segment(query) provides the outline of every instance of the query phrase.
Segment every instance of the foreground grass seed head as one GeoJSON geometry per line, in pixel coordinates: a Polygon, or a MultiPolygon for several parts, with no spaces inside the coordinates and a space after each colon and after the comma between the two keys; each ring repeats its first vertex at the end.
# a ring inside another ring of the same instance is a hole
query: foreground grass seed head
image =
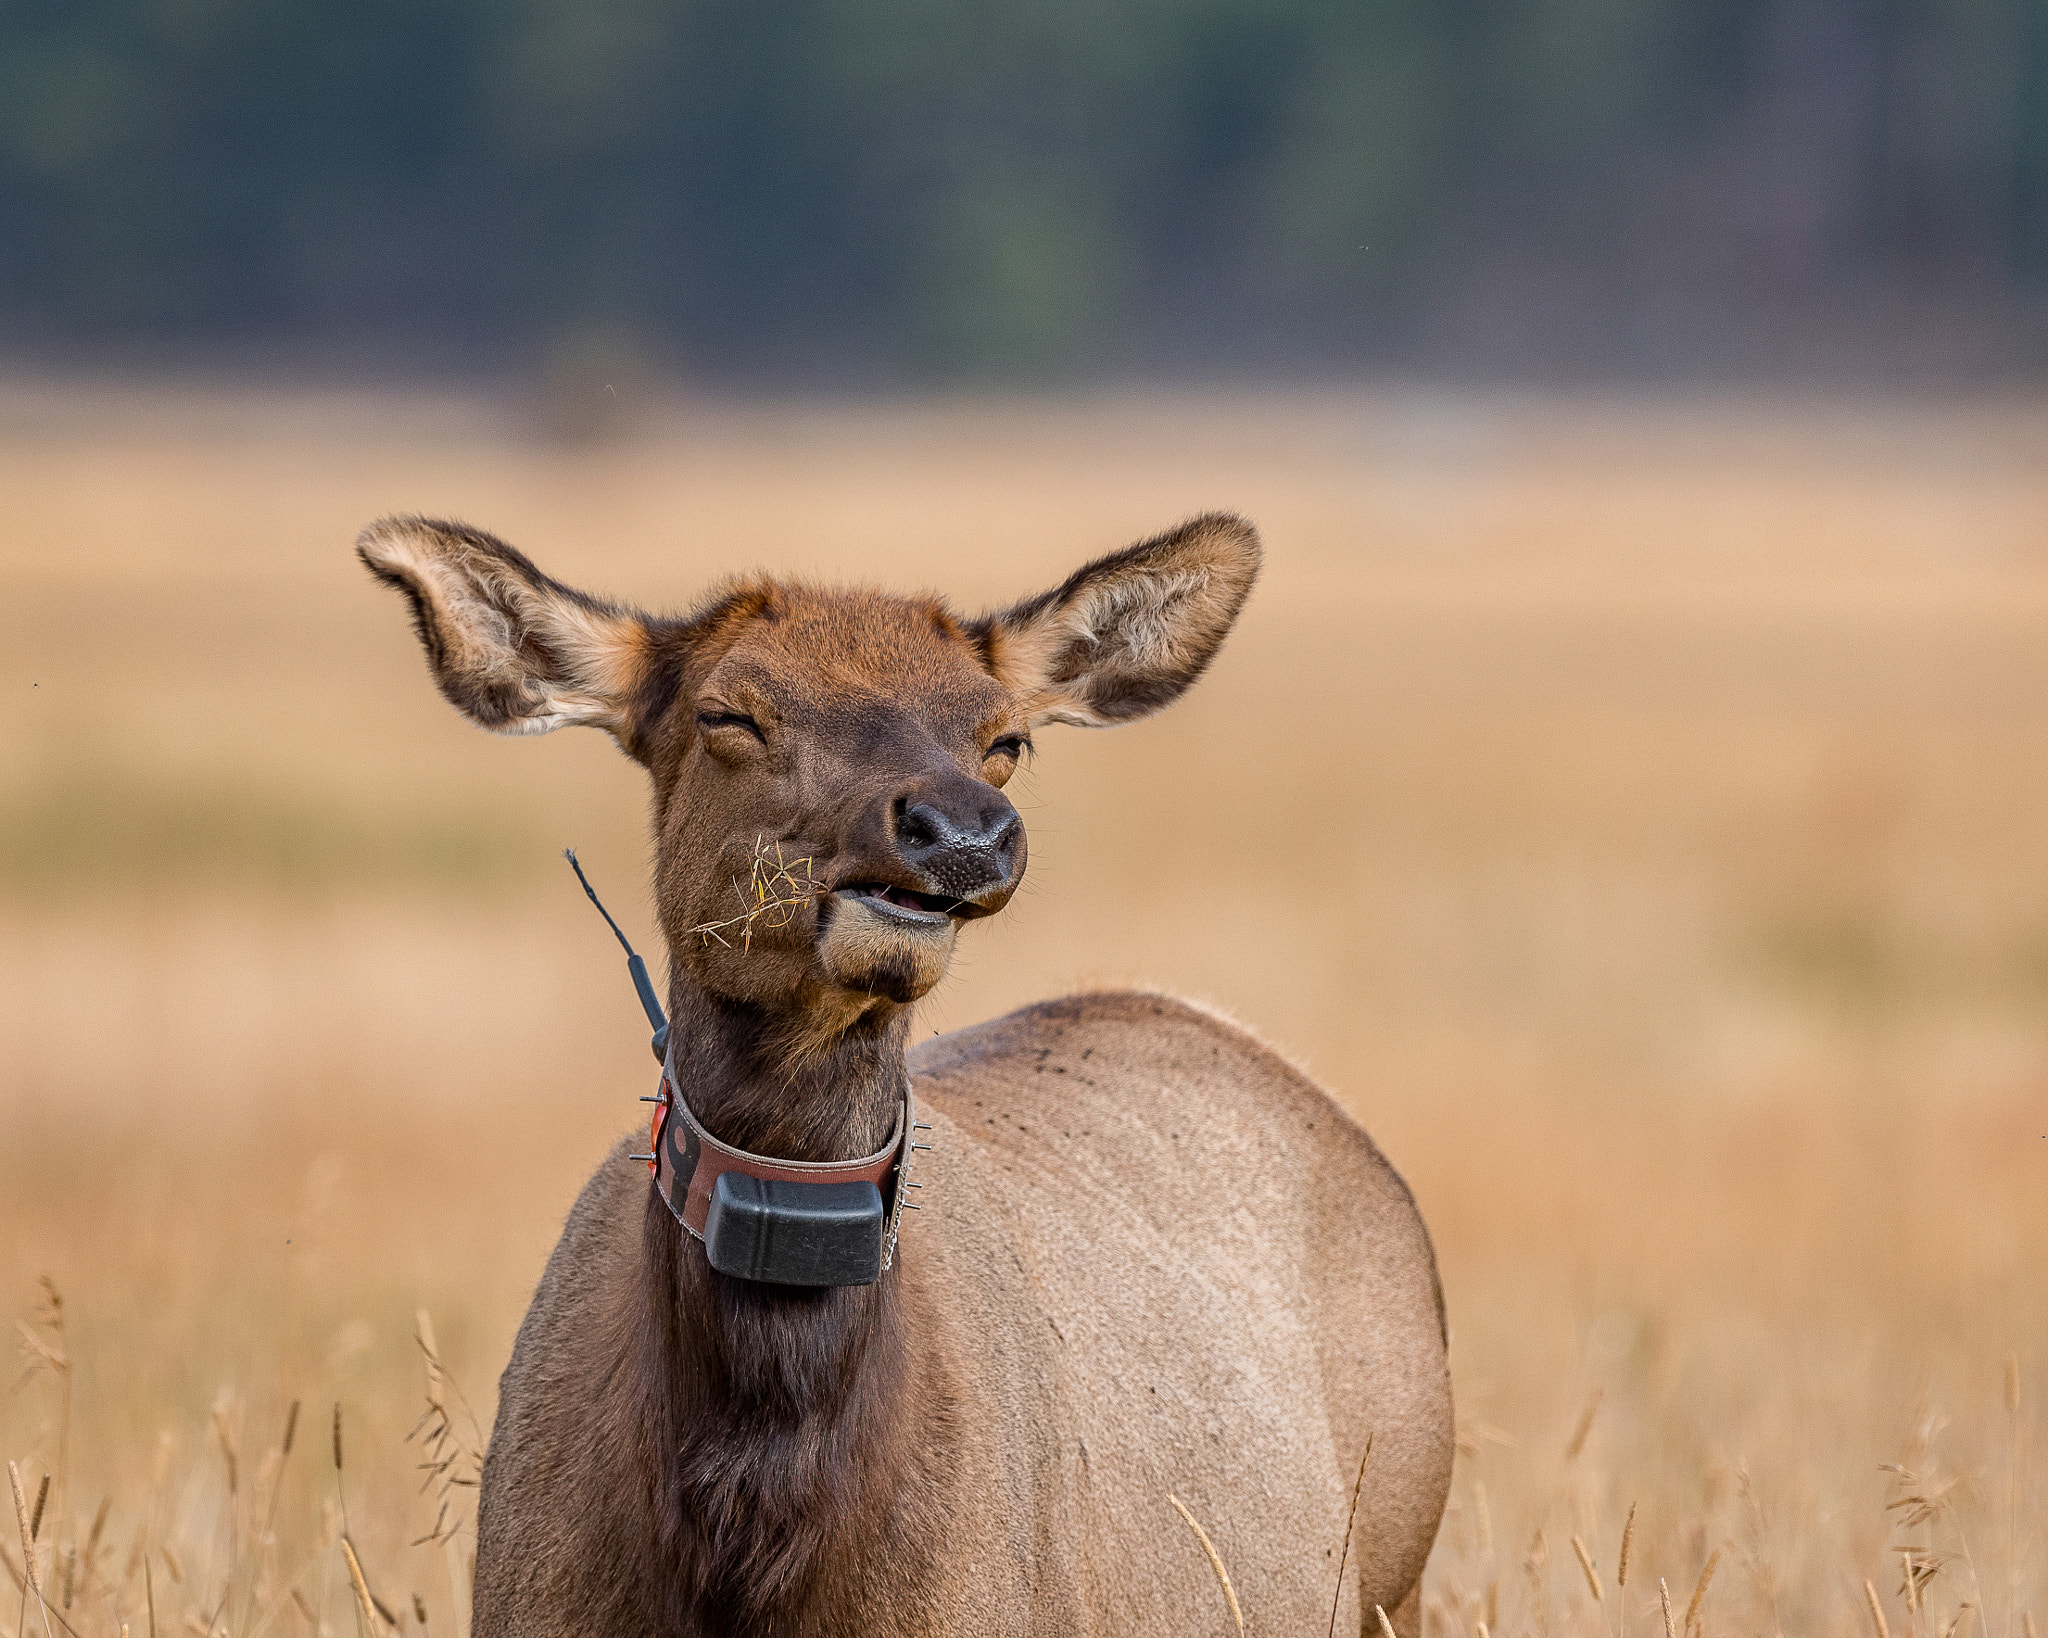
{"type": "MultiPolygon", "coordinates": [[[[1624,1638],[1631,1618],[1673,1638],[1778,1630],[1790,1613],[1804,1632],[1892,1638],[1894,1616],[1919,1638],[2037,1638],[2032,1606],[2048,1574],[2039,1531],[2041,1487],[2027,1460],[2041,1430],[2023,1402],[2021,1366],[2010,1356],[1988,1371],[1969,1449],[1982,1466],[1973,1474],[1942,1466],[1948,1419],[1928,1410],[1912,1422],[1903,1461],[1871,1463],[1872,1504],[1831,1537],[1841,1559],[1817,1558],[1812,1540],[1744,1533],[1773,1510],[1756,1477],[1712,1459],[1688,1471],[1655,1439],[1638,1468],[1616,1447],[1597,1469],[1586,1466],[1588,1412],[1551,1395],[1551,1428],[1470,1441],[1427,1585],[1425,1637],[1624,1638]],[[1605,1581],[1579,1522],[1601,1533],[1603,1515],[1620,1545],[1612,1584],[1605,1581]],[[1494,1515],[1531,1542],[1515,1576],[1495,1546],[1494,1515]],[[1574,1578],[1558,1582],[1543,1542],[1554,1531],[1571,1541],[1574,1578]],[[1712,1602],[1717,1567],[1732,1549],[1745,1569],[1735,1588],[1712,1602]],[[1682,1616],[1675,1616],[1668,1580],[1698,1571],[1682,1616]],[[1655,1574],[1655,1594],[1630,1595],[1644,1560],[1655,1574]],[[1622,1485],[1650,1490],[1653,1501],[1619,1506],[1622,1485]],[[1878,1591],[1886,1559],[1896,1569],[1896,1592],[1878,1591]]],[[[442,1358],[429,1315],[416,1314],[410,1351],[419,1373],[408,1395],[397,1360],[377,1361],[378,1390],[398,1402],[365,1407],[369,1422],[388,1429],[409,1409],[412,1429],[349,1462],[341,1402],[332,1411],[326,1473],[292,1465],[301,1400],[286,1404],[250,1485],[241,1455],[251,1399],[227,1389],[180,1419],[209,1437],[147,1473],[106,1437],[127,1420],[122,1404],[72,1403],[65,1309],[52,1285],[19,1330],[26,1369],[16,1401],[47,1413],[27,1437],[25,1456],[8,1462],[20,1550],[0,1554],[22,1609],[4,1638],[22,1638],[47,1616],[51,1635],[129,1629],[237,1635],[431,1632],[466,1634],[474,1491],[482,1460],[482,1430],[442,1358]],[[73,1456],[108,1489],[86,1510],[71,1507],[73,1456]]],[[[1328,1555],[1334,1588],[1351,1551],[1371,1552],[1370,1444],[1353,1487],[1353,1531],[1342,1544],[1217,1543],[1179,1496],[1168,1497],[1212,1572],[1220,1610],[1237,1632],[1257,1631],[1257,1603],[1244,1604],[1230,1569],[1280,1549],[1328,1555]]],[[[1600,1397],[1630,1420],[1656,1403],[1655,1381],[1623,1377],[1600,1397]]],[[[1807,1481],[1795,1466],[1779,1477],[1788,1505],[1807,1481]]],[[[1379,1638],[1392,1638],[1384,1610],[1362,1612],[1379,1638]]],[[[175,1429],[159,1445],[160,1456],[179,1448],[175,1429]]]]}

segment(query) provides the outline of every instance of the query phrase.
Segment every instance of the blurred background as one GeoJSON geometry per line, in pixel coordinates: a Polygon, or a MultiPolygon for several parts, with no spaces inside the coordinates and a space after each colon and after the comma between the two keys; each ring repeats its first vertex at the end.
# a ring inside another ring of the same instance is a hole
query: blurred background
{"type": "MultiPolygon", "coordinates": [[[[2035,0],[1405,4],[865,5],[26,3],[0,8],[0,1287],[24,1352],[0,1383],[0,1446],[47,1501],[34,1549],[59,1614],[83,1634],[146,1630],[347,1633],[355,1619],[335,1537],[348,1530],[393,1624],[462,1632],[468,1489],[511,1336],[566,1209],[653,1072],[622,960],[558,856],[569,845],[647,949],[645,783],[600,735],[494,740],[437,699],[402,610],[350,557],[355,531],[393,510],[462,517],[506,536],[574,585],[669,608],[742,568],[940,590],[969,611],[1050,586],[1084,559],[1216,505],[1261,524],[1268,570],[1214,671],[1169,713],[1108,734],[1053,728],[1013,789],[1032,835],[1032,874],[1005,915],[971,929],[921,1028],[944,1030],[1083,985],[1150,983],[1220,1004],[1319,1076],[1407,1175],[1437,1236],[1450,1304],[1462,1455],[1426,1604],[1431,1638],[1540,1638],[1658,1620],[1657,1580],[1711,1632],[1861,1634],[2033,1638],[2047,1616],[2048,856],[2048,12],[2035,0]],[[448,1408],[454,1467],[422,1473],[415,1425],[448,1408]],[[448,1376],[423,1376],[422,1310],[448,1376]],[[1614,1582],[1631,1508],[1636,1569],[1614,1582]]],[[[1218,1540],[1257,1622],[1261,1564],[1335,1544],[1218,1540]]],[[[0,1638],[40,1627],[35,1609],[0,1579],[0,1638]]]]}
{"type": "Polygon", "coordinates": [[[470,371],[572,364],[598,348],[722,381],[802,383],[1154,372],[1330,377],[1370,365],[1468,372],[1855,372],[1907,378],[2029,374],[2048,357],[2048,23],[2035,0],[1150,0],[1113,8],[1049,0],[998,8],[932,1],[419,0],[334,7],[307,0],[19,0],[0,20],[0,341],[29,356],[208,350],[470,371]]]}

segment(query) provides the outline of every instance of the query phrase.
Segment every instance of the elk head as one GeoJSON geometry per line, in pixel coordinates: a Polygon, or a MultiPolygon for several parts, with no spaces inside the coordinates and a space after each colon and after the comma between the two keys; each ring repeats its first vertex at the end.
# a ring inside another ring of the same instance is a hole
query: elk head
{"type": "Polygon", "coordinates": [[[1169,704],[1201,674],[1235,619],[1260,565],[1257,535],[1241,518],[1213,513],[1083,567],[1058,587],[998,613],[963,620],[936,600],[753,579],[733,583],[689,616],[653,617],[558,584],[513,547],[461,524],[395,517],[365,530],[357,549],[372,573],[408,595],[438,688],[470,720],[500,733],[541,733],[574,723],[602,728],[651,775],[654,791],[657,905],[675,971],[719,1004],[754,1009],[792,1053],[887,1025],[945,974],[960,923],[1000,911],[1026,870],[1025,829],[1003,789],[1044,723],[1121,724],[1169,704]]]}

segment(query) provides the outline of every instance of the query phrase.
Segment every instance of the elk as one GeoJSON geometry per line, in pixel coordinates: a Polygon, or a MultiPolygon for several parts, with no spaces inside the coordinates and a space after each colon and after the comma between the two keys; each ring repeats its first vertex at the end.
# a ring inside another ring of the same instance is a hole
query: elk
{"type": "Polygon", "coordinates": [[[1322,1634],[1334,1600],[1343,1630],[1417,1638],[1420,1579],[1448,1494],[1454,1435],[1441,1293],[1430,1239],[1407,1187],[1359,1125],[1281,1056],[1215,1013],[1154,993],[1086,993],[906,1048],[914,1005],[944,976],[963,923],[1000,912],[1025,873],[1025,830],[1003,787],[1046,724],[1122,725],[1169,704],[1200,676],[1239,614],[1262,559],[1250,524],[1213,513],[1085,565],[1055,589],[975,619],[932,599],[750,577],[730,583],[688,615],[656,617],[558,584],[513,547],[465,525],[400,516],[363,532],[360,558],[408,598],[439,691],[475,724],[507,734],[601,727],[652,779],[655,903],[669,958],[668,1031],[651,1163],[638,1133],[603,1160],[571,1210],[505,1368],[479,1503],[473,1616],[477,1635],[1185,1635],[1229,1630],[1211,1565],[1168,1501],[1176,1495],[1207,1528],[1258,1631],[1322,1634]],[[773,914],[750,919],[747,885],[765,856],[779,861],[773,914]],[[1338,1551],[1367,1439],[1372,1452],[1341,1583],[1338,1551]]]}

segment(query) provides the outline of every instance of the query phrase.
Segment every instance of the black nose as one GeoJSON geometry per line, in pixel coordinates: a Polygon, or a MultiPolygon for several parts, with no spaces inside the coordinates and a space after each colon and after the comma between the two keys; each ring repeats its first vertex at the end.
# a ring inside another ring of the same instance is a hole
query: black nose
{"type": "Polygon", "coordinates": [[[893,806],[895,848],[903,864],[921,879],[923,891],[971,901],[1014,886],[1022,851],[1023,829],[1019,815],[1006,797],[985,783],[964,778],[928,783],[898,797],[893,806]]]}

